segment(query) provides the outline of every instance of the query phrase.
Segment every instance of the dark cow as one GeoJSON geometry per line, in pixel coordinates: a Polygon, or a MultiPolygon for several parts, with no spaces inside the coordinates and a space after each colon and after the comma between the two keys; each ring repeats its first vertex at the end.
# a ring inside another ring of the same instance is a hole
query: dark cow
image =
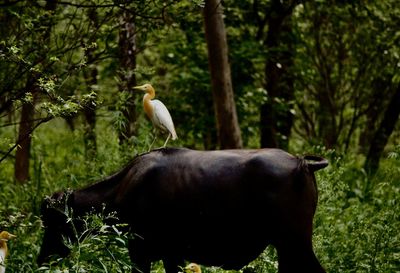
{"type": "Polygon", "coordinates": [[[239,269],[253,260],[270,244],[276,247],[278,256],[279,272],[324,272],[313,251],[312,244],[312,230],[313,218],[317,204],[317,190],[314,172],[329,165],[326,160],[318,156],[295,157],[279,149],[200,151],[185,149],[166,148],[150,152],[137,157],[121,171],[93,185],[80,190],[57,193],[43,202],[42,215],[45,231],[38,262],[43,263],[51,255],[56,254],[62,256],[68,255],[68,249],[63,243],[63,238],[73,238],[71,223],[60,207],[73,211],[75,221],[89,212],[102,210],[115,211],[120,221],[128,224],[134,237],[129,243],[129,253],[134,266],[133,272],[150,273],[151,261],[162,260],[167,273],[176,273],[185,260],[205,265],[215,265],[227,269],[239,269]]]}

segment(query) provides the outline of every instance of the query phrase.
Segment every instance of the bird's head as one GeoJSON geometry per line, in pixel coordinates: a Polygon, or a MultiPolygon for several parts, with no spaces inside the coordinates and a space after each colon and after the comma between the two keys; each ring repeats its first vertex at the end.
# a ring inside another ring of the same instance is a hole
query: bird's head
{"type": "Polygon", "coordinates": [[[201,269],[199,265],[195,263],[191,263],[185,267],[185,272],[190,273],[201,273],[201,269]]]}
{"type": "Polygon", "coordinates": [[[154,89],[151,84],[146,83],[146,84],[139,86],[133,87],[134,90],[137,90],[146,92],[150,92],[154,91],[154,89]]]}
{"type": "Polygon", "coordinates": [[[16,237],[16,236],[6,231],[2,231],[1,233],[0,231],[0,241],[7,241],[16,237]]]}

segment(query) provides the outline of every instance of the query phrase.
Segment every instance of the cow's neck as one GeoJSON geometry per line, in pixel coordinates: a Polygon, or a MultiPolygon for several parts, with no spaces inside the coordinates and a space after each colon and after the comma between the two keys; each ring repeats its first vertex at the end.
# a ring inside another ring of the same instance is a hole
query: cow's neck
{"type": "Polygon", "coordinates": [[[102,180],[94,184],[82,189],[74,191],[68,203],[73,209],[77,215],[83,215],[87,213],[96,212],[102,212],[109,213],[115,211],[115,205],[116,195],[121,182],[126,178],[127,174],[131,171],[133,166],[134,166],[140,157],[137,157],[127,165],[122,170],[117,173],[102,180]]]}
{"type": "Polygon", "coordinates": [[[116,189],[118,185],[118,181],[114,179],[107,179],[102,181],[83,189],[79,190],[73,192],[73,198],[70,198],[70,204],[76,214],[81,215],[91,212],[111,212],[113,211],[115,195],[116,189]]]}

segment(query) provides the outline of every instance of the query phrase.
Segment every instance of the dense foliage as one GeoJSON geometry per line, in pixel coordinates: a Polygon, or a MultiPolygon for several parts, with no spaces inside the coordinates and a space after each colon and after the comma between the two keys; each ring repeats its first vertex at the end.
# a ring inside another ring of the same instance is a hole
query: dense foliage
{"type": "MultiPolygon", "coordinates": [[[[59,263],[39,268],[35,262],[39,250],[42,232],[39,210],[41,198],[57,190],[85,186],[119,169],[136,155],[148,150],[154,134],[150,123],[144,116],[141,105],[141,95],[131,92],[132,85],[150,82],[156,87],[157,96],[166,104],[174,119],[179,139],[169,145],[200,149],[219,149],[213,98],[202,12],[206,1],[196,0],[177,1],[55,0],[0,0],[0,230],[7,229],[19,237],[9,242],[10,250],[7,266],[10,272],[128,272],[131,266],[125,246],[128,235],[123,233],[120,226],[106,226],[101,220],[108,215],[97,215],[87,218],[87,234],[78,245],[70,245],[73,254],[59,263]]],[[[397,0],[346,1],[322,0],[263,0],[239,1],[225,0],[223,6],[232,82],[244,149],[277,146],[296,154],[314,153],[326,156],[330,161],[330,167],[317,173],[320,196],[318,210],[315,219],[314,242],[317,255],[328,272],[400,272],[400,144],[399,140],[400,86],[400,7],[397,0]]],[[[258,259],[241,271],[246,272],[275,272],[277,267],[275,250],[269,247],[258,259]]],[[[204,272],[223,272],[218,268],[204,268],[204,272]]],[[[161,272],[162,264],[154,264],[153,272],[161,272]]],[[[159,136],[155,146],[161,146],[164,140],[159,136]]]]}

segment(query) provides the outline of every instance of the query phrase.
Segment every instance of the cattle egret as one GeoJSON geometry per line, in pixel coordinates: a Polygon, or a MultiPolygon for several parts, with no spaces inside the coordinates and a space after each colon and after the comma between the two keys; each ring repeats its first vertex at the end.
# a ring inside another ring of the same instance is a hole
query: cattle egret
{"type": "MultiPolygon", "coordinates": [[[[143,98],[143,104],[144,110],[147,115],[152,122],[154,127],[164,132],[168,132],[168,136],[163,146],[165,148],[170,138],[174,141],[177,137],[177,136],[171,115],[166,107],[161,101],[156,99],[154,101],[153,99],[155,96],[155,91],[151,84],[145,84],[143,85],[134,87],[135,90],[140,90],[146,92],[143,98]]],[[[154,139],[150,147],[154,144],[155,138],[154,139]]]]}
{"type": "Polygon", "coordinates": [[[190,273],[200,273],[202,272],[200,266],[198,264],[194,263],[191,263],[185,267],[185,272],[190,273]]]}
{"type": "Polygon", "coordinates": [[[5,271],[5,261],[6,257],[8,254],[8,249],[7,244],[6,242],[10,239],[15,238],[16,236],[6,231],[2,231],[0,234],[0,273],[4,273],[5,271]]]}

